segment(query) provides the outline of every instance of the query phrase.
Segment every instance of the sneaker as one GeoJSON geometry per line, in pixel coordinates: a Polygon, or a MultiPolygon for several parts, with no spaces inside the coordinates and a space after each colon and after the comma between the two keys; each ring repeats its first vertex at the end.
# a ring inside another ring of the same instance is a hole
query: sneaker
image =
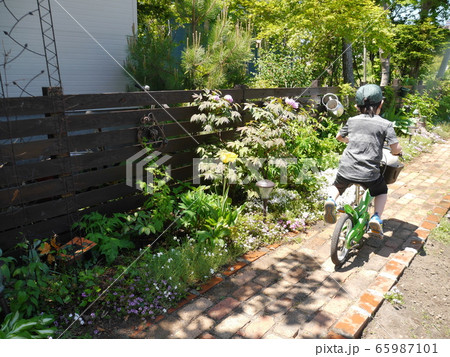
{"type": "Polygon", "coordinates": [[[380,218],[376,212],[371,218],[369,222],[369,227],[371,231],[371,233],[383,235],[383,229],[382,224],[383,226],[383,222],[380,218]]]}
{"type": "Polygon", "coordinates": [[[336,223],[337,220],[336,215],[336,204],[334,200],[330,197],[326,201],[324,205],[324,219],[326,223],[330,223],[331,224],[336,223]]]}

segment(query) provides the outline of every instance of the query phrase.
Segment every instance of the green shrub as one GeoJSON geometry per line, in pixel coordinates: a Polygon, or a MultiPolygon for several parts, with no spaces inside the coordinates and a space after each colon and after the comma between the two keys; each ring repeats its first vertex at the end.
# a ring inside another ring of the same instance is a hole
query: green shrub
{"type": "Polygon", "coordinates": [[[19,312],[16,312],[8,314],[0,327],[0,339],[37,339],[48,338],[52,336],[56,329],[48,326],[53,322],[53,318],[48,316],[36,316],[26,319],[21,318],[19,312]]]}
{"type": "Polygon", "coordinates": [[[161,25],[156,22],[150,22],[145,26],[140,27],[137,33],[128,38],[128,56],[125,63],[125,69],[142,85],[149,85],[151,90],[180,89],[182,80],[179,69],[179,65],[173,55],[174,50],[177,45],[173,39],[171,30],[169,26],[165,24],[161,25]]]}

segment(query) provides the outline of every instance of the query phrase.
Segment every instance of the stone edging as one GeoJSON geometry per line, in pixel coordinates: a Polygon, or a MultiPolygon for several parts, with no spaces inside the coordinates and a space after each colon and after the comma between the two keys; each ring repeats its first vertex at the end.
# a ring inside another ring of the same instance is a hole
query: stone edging
{"type": "MultiPolygon", "coordinates": [[[[194,293],[189,294],[188,296],[179,302],[177,306],[168,310],[168,314],[158,316],[150,322],[143,323],[136,327],[134,332],[130,336],[130,338],[139,338],[142,331],[152,325],[157,323],[187,304],[206,292],[224,280],[225,279],[219,276],[215,276],[201,286],[199,290],[194,293]]],[[[219,274],[228,277],[234,274],[244,267],[282,245],[277,243],[266,246],[256,251],[251,251],[246,253],[237,259],[236,262],[231,265],[219,274]]]]}
{"type": "MultiPolygon", "coordinates": [[[[391,289],[425,243],[429,235],[431,230],[437,227],[440,220],[447,212],[450,208],[450,195],[446,195],[435,207],[430,215],[421,223],[420,227],[415,230],[414,236],[407,240],[402,247],[384,266],[374,281],[358,299],[336,322],[328,332],[327,337],[332,339],[359,338],[367,324],[381,305],[384,300],[384,294],[391,289]]],[[[206,292],[223,281],[225,277],[231,276],[246,266],[279,247],[282,244],[273,244],[256,251],[252,251],[245,254],[240,257],[220,274],[212,278],[204,284],[200,286],[199,290],[190,294],[184,299],[178,303],[176,307],[169,309],[167,314],[157,316],[154,320],[140,324],[130,336],[132,338],[140,338],[143,330],[159,322],[206,292]]]]}
{"type": "Polygon", "coordinates": [[[401,251],[399,251],[387,262],[374,281],[359,298],[333,326],[328,334],[327,338],[359,338],[367,324],[381,305],[384,300],[384,294],[388,292],[397,281],[405,269],[409,266],[416,255],[428,239],[431,230],[437,227],[438,223],[450,208],[450,195],[446,195],[435,207],[430,214],[415,231],[415,235],[405,242],[401,251]]]}

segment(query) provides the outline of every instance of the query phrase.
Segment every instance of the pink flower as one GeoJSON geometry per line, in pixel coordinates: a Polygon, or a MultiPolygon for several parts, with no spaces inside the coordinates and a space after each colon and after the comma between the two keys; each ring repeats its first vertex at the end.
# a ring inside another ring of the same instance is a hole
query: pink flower
{"type": "Polygon", "coordinates": [[[217,101],[221,100],[219,99],[221,98],[217,95],[216,95],[212,97],[212,100],[217,101]]]}
{"type": "Polygon", "coordinates": [[[230,103],[233,103],[233,99],[232,96],[227,94],[227,95],[224,96],[224,99],[230,103]]]}
{"type": "Polygon", "coordinates": [[[299,105],[299,103],[295,101],[296,100],[290,98],[286,98],[285,101],[286,104],[290,106],[294,109],[298,109],[299,105]]]}

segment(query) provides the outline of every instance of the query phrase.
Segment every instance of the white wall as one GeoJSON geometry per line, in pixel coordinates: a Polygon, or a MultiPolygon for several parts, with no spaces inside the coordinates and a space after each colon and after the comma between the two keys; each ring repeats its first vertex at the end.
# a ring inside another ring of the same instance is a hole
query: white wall
{"type": "MultiPolygon", "coordinates": [[[[125,91],[129,81],[122,69],[105,51],[106,50],[118,62],[123,65],[127,55],[127,36],[131,35],[133,24],[137,23],[136,0],[56,0],[51,0],[52,13],[62,82],[64,94],[77,94],[118,92],[125,91]],[[75,18],[104,48],[103,50],[74,20],[75,18]],[[74,18],[70,17],[67,12],[74,18]]],[[[29,49],[39,53],[39,55],[26,51],[4,68],[0,66],[0,72],[7,97],[15,97],[21,95],[21,90],[11,83],[15,81],[23,87],[36,75],[45,70],[43,74],[29,84],[26,90],[36,97],[42,94],[41,87],[49,86],[45,59],[42,55],[43,49],[39,18],[37,12],[27,16],[11,31],[11,27],[16,23],[14,17],[18,18],[37,8],[36,0],[5,0],[5,4],[12,11],[13,15],[8,12],[4,5],[0,2],[0,50],[2,54],[7,53],[10,60],[20,53],[21,47],[5,35],[3,31],[10,32],[12,37],[17,41],[23,44],[27,43],[29,49]]],[[[4,63],[4,55],[0,59],[0,65],[4,63]]]]}

